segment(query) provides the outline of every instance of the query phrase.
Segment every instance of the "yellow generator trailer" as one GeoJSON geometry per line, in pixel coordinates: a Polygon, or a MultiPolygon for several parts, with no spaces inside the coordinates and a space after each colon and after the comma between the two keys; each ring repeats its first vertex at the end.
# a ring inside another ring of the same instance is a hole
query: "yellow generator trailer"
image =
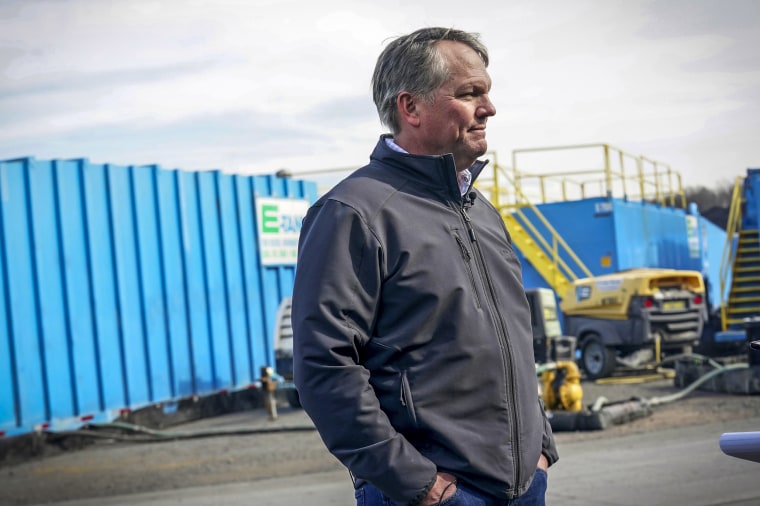
{"type": "Polygon", "coordinates": [[[609,376],[618,364],[637,365],[653,358],[659,353],[683,352],[687,348],[698,344],[706,318],[705,287],[702,275],[696,271],[650,268],[643,268],[623,271],[613,274],[575,280],[560,304],[564,317],[564,334],[576,337],[580,364],[589,380],[609,376]]]}

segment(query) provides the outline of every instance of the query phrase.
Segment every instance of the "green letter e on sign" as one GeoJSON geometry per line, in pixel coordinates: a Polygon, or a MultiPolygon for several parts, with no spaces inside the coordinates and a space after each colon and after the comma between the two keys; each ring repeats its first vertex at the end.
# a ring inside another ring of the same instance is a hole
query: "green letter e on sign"
{"type": "Polygon", "coordinates": [[[256,198],[256,213],[258,236],[258,245],[262,265],[295,265],[297,258],[297,249],[299,236],[303,219],[309,207],[308,201],[304,200],[272,198],[263,198],[256,198]]]}
{"type": "Polygon", "coordinates": [[[278,233],[280,229],[279,226],[278,214],[279,206],[272,204],[267,205],[262,205],[262,233],[267,234],[278,233]]]}

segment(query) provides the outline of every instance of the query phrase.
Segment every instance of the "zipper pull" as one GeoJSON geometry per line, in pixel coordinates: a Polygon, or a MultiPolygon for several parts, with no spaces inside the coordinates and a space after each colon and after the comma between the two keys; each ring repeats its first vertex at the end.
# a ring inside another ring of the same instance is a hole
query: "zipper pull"
{"type": "Polygon", "coordinates": [[[471,220],[469,216],[465,207],[464,206],[459,209],[461,209],[461,213],[464,219],[468,234],[472,242],[476,242],[477,240],[475,235],[471,220]]]}

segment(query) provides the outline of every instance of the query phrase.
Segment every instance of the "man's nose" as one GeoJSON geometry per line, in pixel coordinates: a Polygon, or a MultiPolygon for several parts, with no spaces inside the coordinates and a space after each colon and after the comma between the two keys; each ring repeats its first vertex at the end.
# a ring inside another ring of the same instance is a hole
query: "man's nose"
{"type": "Polygon", "coordinates": [[[483,95],[483,102],[479,106],[476,112],[477,115],[483,117],[494,116],[496,113],[496,108],[487,95],[483,95]]]}

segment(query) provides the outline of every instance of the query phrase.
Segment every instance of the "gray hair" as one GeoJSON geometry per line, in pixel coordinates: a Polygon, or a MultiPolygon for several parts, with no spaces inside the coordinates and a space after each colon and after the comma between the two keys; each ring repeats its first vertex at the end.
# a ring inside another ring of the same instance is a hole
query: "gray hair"
{"type": "Polygon", "coordinates": [[[489,61],[487,49],[479,40],[479,34],[466,32],[450,28],[431,27],[418,30],[410,34],[396,38],[384,49],[378,58],[372,79],[373,98],[382,123],[389,128],[394,135],[399,133],[400,126],[396,105],[397,96],[404,91],[423,97],[426,101],[432,101],[434,93],[450,76],[445,60],[435,47],[438,42],[445,40],[463,43],[473,49],[481,58],[487,68],[489,61]]]}

